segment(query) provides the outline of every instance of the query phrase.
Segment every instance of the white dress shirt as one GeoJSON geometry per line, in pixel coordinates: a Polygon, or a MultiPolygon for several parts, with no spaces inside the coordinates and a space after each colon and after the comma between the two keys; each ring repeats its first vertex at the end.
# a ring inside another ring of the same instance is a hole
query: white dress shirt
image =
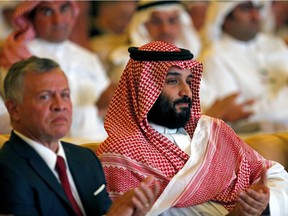
{"type": "Polygon", "coordinates": [[[15,130],[14,129],[14,133],[20,137],[22,139],[35,150],[44,161],[55,176],[61,185],[61,182],[59,178],[58,173],[55,168],[56,165],[57,155],[61,156],[64,160],[66,164],[66,168],[68,179],[72,193],[78,205],[84,214],[85,216],[85,213],[84,208],[78,193],[71,173],[69,168],[64,150],[60,141],[59,142],[59,146],[57,154],[50,149],[46,147],[40,143],[38,143],[27,137],[15,130]]]}

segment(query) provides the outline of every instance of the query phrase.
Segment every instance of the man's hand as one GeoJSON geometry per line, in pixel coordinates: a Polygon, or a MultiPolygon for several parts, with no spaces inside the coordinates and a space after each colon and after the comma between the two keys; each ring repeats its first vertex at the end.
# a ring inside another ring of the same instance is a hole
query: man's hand
{"type": "Polygon", "coordinates": [[[232,94],[227,96],[221,99],[216,100],[211,106],[204,114],[213,117],[221,119],[227,122],[235,122],[239,120],[248,118],[249,116],[253,114],[253,112],[249,111],[246,110],[246,107],[253,104],[255,100],[248,100],[240,104],[236,102],[237,98],[239,95],[239,93],[234,93],[232,94]]]}
{"type": "Polygon", "coordinates": [[[140,186],[129,191],[124,194],[113,203],[106,215],[109,216],[141,216],[146,214],[151,208],[157,196],[160,187],[158,183],[154,182],[153,177],[148,177],[141,182],[140,186]]]}
{"type": "Polygon", "coordinates": [[[241,192],[236,208],[231,211],[228,215],[229,216],[260,216],[269,204],[270,191],[268,187],[266,186],[267,176],[266,177],[267,169],[263,167],[260,178],[259,182],[258,182],[250,187],[246,192],[241,192]]]}

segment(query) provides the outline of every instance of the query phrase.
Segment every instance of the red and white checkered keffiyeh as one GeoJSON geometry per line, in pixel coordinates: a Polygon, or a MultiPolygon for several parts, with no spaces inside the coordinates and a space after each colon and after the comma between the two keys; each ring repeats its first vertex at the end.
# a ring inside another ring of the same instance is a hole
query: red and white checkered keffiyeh
{"type": "MultiPolygon", "coordinates": [[[[138,186],[141,180],[150,175],[154,176],[155,180],[161,184],[161,193],[170,181],[182,168],[190,157],[173,143],[153,129],[148,123],[147,114],[162,91],[168,68],[175,65],[183,69],[191,69],[193,79],[191,88],[193,94],[192,102],[191,117],[185,128],[192,138],[200,116],[199,88],[202,70],[202,64],[194,60],[160,61],[138,61],[129,59],[111,103],[105,121],[105,128],[108,133],[108,137],[102,145],[98,148],[97,153],[102,162],[107,181],[107,189],[112,199],[117,198],[121,193],[138,186]]],[[[222,203],[228,208],[233,207],[240,191],[248,187],[258,176],[265,161],[249,147],[243,143],[225,123],[219,120],[212,120],[212,132],[209,137],[210,148],[217,148],[216,154],[209,155],[209,148],[206,153],[213,163],[202,164],[199,169],[195,179],[191,179],[186,191],[177,202],[174,207],[188,207],[211,200],[222,203]],[[236,173],[237,177],[236,182],[229,182],[234,177],[232,173],[236,173]]],[[[170,52],[180,51],[177,47],[163,42],[155,41],[142,46],[138,50],[170,52]]]]}
{"type": "MultiPolygon", "coordinates": [[[[17,7],[12,20],[13,26],[15,30],[10,34],[4,44],[2,51],[0,55],[0,66],[5,68],[9,68],[12,64],[16,62],[27,58],[31,56],[31,54],[28,50],[25,44],[28,41],[36,37],[36,33],[33,27],[31,20],[29,19],[29,15],[42,1],[37,0],[33,1],[24,1],[20,3],[17,7]]],[[[74,12],[75,18],[75,22],[79,13],[79,9],[76,3],[72,0],[70,0],[74,12]]],[[[44,0],[47,1],[54,1],[52,0],[44,0]]]]}

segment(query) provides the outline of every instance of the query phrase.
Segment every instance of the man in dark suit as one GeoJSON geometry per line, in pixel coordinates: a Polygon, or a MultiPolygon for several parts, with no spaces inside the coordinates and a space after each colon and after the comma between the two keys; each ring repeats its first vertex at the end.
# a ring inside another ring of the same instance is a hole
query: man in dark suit
{"type": "Polygon", "coordinates": [[[111,205],[111,201],[106,190],[106,182],[102,167],[97,157],[91,150],[71,144],[59,141],[69,130],[71,123],[72,106],[67,78],[57,63],[51,60],[32,57],[12,65],[4,81],[5,104],[9,113],[13,129],[10,139],[4,145],[0,151],[0,214],[27,215],[104,215],[144,215],[150,208],[150,204],[154,202],[159,185],[151,183],[151,178],[147,178],[139,187],[129,191],[111,205]],[[64,170],[60,171],[63,164],[64,170]]]}

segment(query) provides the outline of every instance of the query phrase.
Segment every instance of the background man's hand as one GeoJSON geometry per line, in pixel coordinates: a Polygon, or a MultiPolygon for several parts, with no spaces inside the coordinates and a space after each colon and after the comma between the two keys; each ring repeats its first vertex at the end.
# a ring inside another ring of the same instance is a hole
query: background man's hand
{"type": "Polygon", "coordinates": [[[253,112],[249,111],[246,110],[246,107],[253,104],[255,100],[248,100],[242,103],[238,103],[236,100],[239,95],[239,93],[234,93],[232,94],[227,96],[221,99],[216,100],[211,106],[204,114],[213,117],[221,119],[227,122],[235,122],[239,120],[248,118],[249,116],[253,114],[253,112]]]}

